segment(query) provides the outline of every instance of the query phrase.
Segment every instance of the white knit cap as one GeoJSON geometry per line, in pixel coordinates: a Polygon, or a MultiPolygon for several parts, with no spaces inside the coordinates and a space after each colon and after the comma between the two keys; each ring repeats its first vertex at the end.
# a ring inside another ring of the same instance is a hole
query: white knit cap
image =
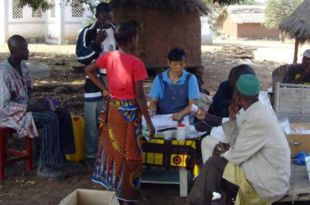
{"type": "Polygon", "coordinates": [[[308,49],[304,51],[303,56],[307,58],[310,58],[310,49],[308,49]]]}

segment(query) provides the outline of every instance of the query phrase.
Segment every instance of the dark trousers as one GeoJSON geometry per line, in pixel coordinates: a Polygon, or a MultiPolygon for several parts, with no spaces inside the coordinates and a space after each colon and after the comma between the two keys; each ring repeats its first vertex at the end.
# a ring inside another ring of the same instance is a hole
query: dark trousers
{"type": "Polygon", "coordinates": [[[60,147],[59,128],[58,119],[57,115],[53,112],[47,111],[43,112],[32,112],[33,117],[40,136],[39,141],[40,141],[39,148],[39,166],[54,165],[63,161],[63,153],[60,147]]]}
{"type": "Polygon", "coordinates": [[[37,112],[32,112],[33,117],[37,128],[39,133],[38,143],[37,145],[39,153],[39,166],[54,165],[63,163],[65,160],[65,154],[69,154],[74,153],[74,140],[71,116],[68,110],[62,109],[56,109],[55,113],[51,111],[37,112]]]}
{"type": "MultiPolygon", "coordinates": [[[[238,191],[238,186],[229,182],[222,178],[224,170],[228,162],[226,159],[218,156],[211,156],[204,165],[200,173],[196,179],[194,184],[189,194],[189,200],[191,205],[211,205],[212,202],[213,192],[221,193],[222,197],[221,200],[225,200],[228,199],[228,201],[235,197],[238,191]]],[[[227,200],[225,203],[227,204],[227,200]]]]}
{"type": "Polygon", "coordinates": [[[56,115],[57,114],[59,122],[58,121],[59,127],[60,145],[60,149],[62,150],[64,154],[73,154],[75,153],[74,140],[73,126],[72,124],[71,115],[69,111],[65,109],[61,108],[57,108],[55,111],[56,115]]]}

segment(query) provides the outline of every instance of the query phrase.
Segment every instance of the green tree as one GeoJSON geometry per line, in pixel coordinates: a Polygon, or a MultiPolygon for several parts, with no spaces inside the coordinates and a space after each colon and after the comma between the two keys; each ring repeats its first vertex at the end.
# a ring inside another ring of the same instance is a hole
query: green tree
{"type": "Polygon", "coordinates": [[[278,27],[280,23],[283,19],[291,14],[296,9],[298,5],[300,5],[303,0],[268,0],[267,3],[267,5],[265,11],[265,21],[264,23],[266,27],[271,28],[278,28],[278,27]]]}
{"type": "Polygon", "coordinates": [[[48,1],[46,0],[19,0],[19,3],[21,7],[26,6],[26,5],[30,7],[34,10],[36,10],[40,8],[43,10],[46,10],[52,6],[48,3],[48,1]]]}

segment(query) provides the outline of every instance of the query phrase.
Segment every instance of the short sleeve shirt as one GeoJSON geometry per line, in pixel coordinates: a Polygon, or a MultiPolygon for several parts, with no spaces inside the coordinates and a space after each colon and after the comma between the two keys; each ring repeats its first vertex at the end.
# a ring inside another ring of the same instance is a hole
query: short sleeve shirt
{"type": "Polygon", "coordinates": [[[144,63],[139,59],[133,56],[134,55],[120,53],[119,51],[113,51],[107,53],[103,55],[97,59],[96,64],[99,68],[106,67],[107,75],[107,81],[110,92],[113,98],[120,99],[133,99],[136,97],[134,87],[134,82],[144,80],[148,78],[147,72],[145,68],[144,63]]]}
{"type": "MultiPolygon", "coordinates": [[[[304,65],[300,64],[293,65],[295,64],[291,65],[290,66],[283,80],[283,83],[293,83],[291,84],[297,83],[297,79],[303,74],[304,70],[303,66],[304,65]]],[[[310,76],[306,76],[304,79],[303,84],[310,84],[310,76]]]]}
{"type": "MultiPolygon", "coordinates": [[[[154,80],[152,84],[151,91],[150,89],[149,97],[155,99],[162,99],[163,97],[164,92],[164,88],[161,82],[160,81],[159,76],[157,75],[154,80]]],[[[192,74],[189,80],[188,95],[188,99],[194,100],[198,100],[200,98],[200,94],[197,78],[192,74]]],[[[181,74],[180,78],[177,80],[176,84],[179,85],[183,85],[185,82],[188,74],[189,75],[191,74],[183,70],[182,76],[181,74]]],[[[168,72],[171,70],[169,69],[162,73],[163,75],[163,81],[167,82],[169,84],[173,84],[168,75],[168,72]]]]}

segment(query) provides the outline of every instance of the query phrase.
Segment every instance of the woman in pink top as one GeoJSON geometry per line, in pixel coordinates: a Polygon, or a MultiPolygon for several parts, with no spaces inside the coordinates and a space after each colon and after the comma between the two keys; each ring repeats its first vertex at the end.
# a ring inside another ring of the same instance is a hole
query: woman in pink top
{"type": "Polygon", "coordinates": [[[140,179],[142,171],[142,150],[141,145],[142,133],[141,114],[144,114],[151,137],[154,133],[154,128],[147,109],[146,98],[144,94],[143,85],[142,81],[148,77],[145,67],[142,61],[131,54],[137,48],[137,32],[138,24],[134,21],[123,22],[116,30],[115,38],[120,48],[118,51],[112,51],[98,58],[96,62],[86,67],[85,72],[89,77],[102,91],[105,97],[110,98],[106,111],[102,116],[104,117],[101,128],[100,141],[95,170],[91,180],[104,186],[109,190],[115,190],[120,204],[135,204],[139,199],[140,179]],[[107,74],[107,81],[109,90],[105,87],[95,73],[100,68],[106,68],[107,74]]]}

